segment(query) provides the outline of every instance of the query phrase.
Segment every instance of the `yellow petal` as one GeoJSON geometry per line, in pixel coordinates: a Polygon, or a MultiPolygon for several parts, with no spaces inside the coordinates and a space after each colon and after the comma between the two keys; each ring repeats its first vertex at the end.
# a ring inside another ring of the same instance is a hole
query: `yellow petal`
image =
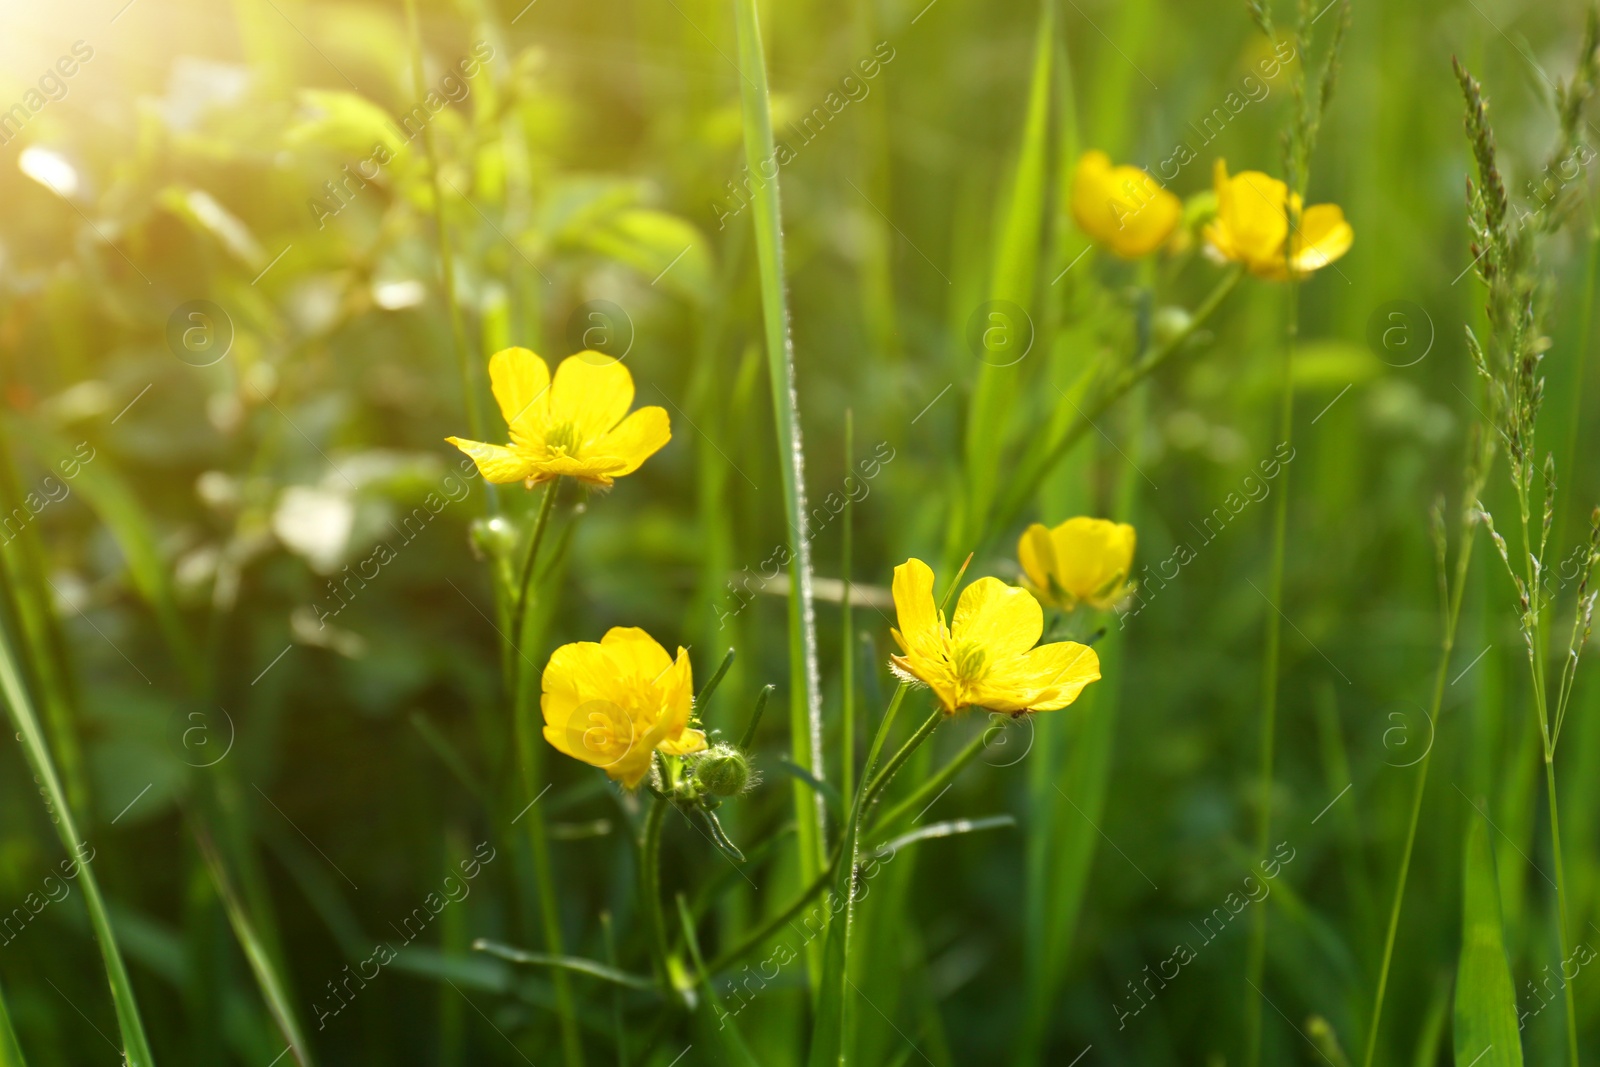
{"type": "Polygon", "coordinates": [[[1029,526],[1020,537],[1018,545],[1019,562],[1028,581],[1040,594],[1049,598],[1051,594],[1050,576],[1055,569],[1055,556],[1050,530],[1041,524],[1036,523],[1029,526]]]}
{"type": "Polygon", "coordinates": [[[1140,190],[1134,202],[1122,218],[1122,226],[1117,237],[1109,242],[1113,252],[1124,258],[1138,258],[1154,252],[1166,244],[1182,219],[1183,209],[1181,201],[1173,194],[1159,186],[1149,174],[1135,167],[1118,168],[1123,186],[1140,190]]]}
{"type": "Polygon", "coordinates": [[[635,627],[613,627],[603,637],[600,645],[626,684],[631,684],[636,679],[647,685],[654,684],[673,666],[673,661],[664,648],[642,629],[635,627]]]}
{"type": "Polygon", "coordinates": [[[447,441],[473,459],[483,477],[489,482],[500,484],[519,481],[535,476],[537,468],[533,460],[525,454],[512,448],[448,436],[447,441]]]}
{"type": "Polygon", "coordinates": [[[934,573],[921,559],[911,558],[894,569],[891,595],[895,603],[899,625],[895,637],[907,654],[931,654],[940,644],[942,627],[933,596],[934,573]]]}
{"type": "Polygon", "coordinates": [[[1150,174],[1136,167],[1112,165],[1105,153],[1092,149],[1080,159],[1074,175],[1071,197],[1072,210],[1079,227],[1090,237],[1123,258],[1136,258],[1154,251],[1166,242],[1181,219],[1182,205],[1175,196],[1160,186],[1150,174]]]}
{"type": "Polygon", "coordinates": [[[1098,656],[1091,647],[1073,642],[1059,642],[1038,647],[1027,653],[1014,679],[1019,689],[1030,691],[1029,707],[1035,711],[1057,710],[1075,701],[1085,686],[1101,677],[1098,656]]]}
{"type": "Polygon", "coordinates": [[[1115,229],[1116,224],[1110,209],[1112,199],[1110,195],[1112,164],[1107,154],[1099,150],[1090,150],[1081,157],[1074,172],[1071,194],[1071,207],[1077,225],[1092,238],[1100,241],[1104,232],[1115,229]]]}
{"type": "Polygon", "coordinates": [[[1294,270],[1300,273],[1309,273],[1339,258],[1347,252],[1353,241],[1353,230],[1345,219],[1340,207],[1331,203],[1311,206],[1301,215],[1299,231],[1295,236],[1293,262],[1294,270]]]}
{"type": "Polygon", "coordinates": [[[489,373],[492,391],[511,433],[512,440],[518,444],[536,442],[548,408],[549,370],[544,360],[527,348],[513,347],[496,352],[489,360],[489,373]]]}
{"type": "Polygon", "coordinates": [[[651,406],[634,411],[613,429],[598,439],[588,450],[595,456],[617,461],[621,465],[608,473],[610,477],[619,477],[634,472],[648,458],[667,444],[671,437],[669,416],[663,408],[651,406]]]}
{"type": "Polygon", "coordinates": [[[1102,605],[1106,596],[1120,589],[1130,570],[1137,536],[1132,526],[1092,517],[1075,517],[1057,526],[1051,533],[1056,567],[1055,576],[1060,587],[1079,599],[1102,605]]]}
{"type": "Polygon", "coordinates": [[[994,577],[985,577],[969,585],[962,593],[951,624],[952,639],[959,643],[971,643],[981,647],[991,662],[1025,652],[1039,640],[1043,629],[1042,610],[1037,600],[1025,590],[1008,585],[994,577]]]}
{"type": "Polygon", "coordinates": [[[660,697],[663,719],[669,723],[667,737],[675,739],[685,732],[693,712],[694,690],[691,665],[687,650],[679,647],[675,661],[656,684],[660,697]]]}
{"type": "Polygon", "coordinates": [[[1288,197],[1287,187],[1283,182],[1257,171],[1243,171],[1227,183],[1228,192],[1225,197],[1219,196],[1218,216],[1225,225],[1238,257],[1251,266],[1265,266],[1280,258],[1288,230],[1286,208],[1288,197]]]}
{"type": "Polygon", "coordinates": [[[610,656],[597,642],[577,642],[559,647],[552,655],[542,677],[541,710],[545,723],[543,734],[552,746],[572,757],[601,768],[616,778],[638,761],[639,729],[628,709],[628,692],[619,683],[618,673],[610,656]]]}
{"type": "Polygon", "coordinates": [[[576,432],[576,440],[581,444],[593,441],[617,425],[628,411],[634,397],[634,384],[630,373],[620,361],[596,352],[584,352],[565,358],[557,368],[551,387],[549,420],[552,425],[571,424],[576,432]]]}
{"type": "Polygon", "coordinates": [[[708,747],[705,735],[700,729],[685,729],[676,740],[665,740],[657,746],[658,750],[669,755],[683,756],[703,751],[708,747]]]}
{"type": "Polygon", "coordinates": [[[952,713],[964,705],[960,698],[960,687],[949,667],[948,661],[939,656],[908,655],[904,656],[890,656],[892,671],[904,681],[909,682],[913,680],[923,683],[935,694],[945,712],[952,713]]]}

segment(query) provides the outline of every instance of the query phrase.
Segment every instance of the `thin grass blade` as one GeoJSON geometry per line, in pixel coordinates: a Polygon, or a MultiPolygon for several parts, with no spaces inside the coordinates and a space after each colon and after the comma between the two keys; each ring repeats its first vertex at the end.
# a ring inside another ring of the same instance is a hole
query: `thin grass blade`
{"type": "Polygon", "coordinates": [[[123,1052],[127,1067],[153,1067],[154,1061],[131,984],[91,862],[94,852],[82,839],[49,752],[30,697],[24,687],[9,634],[0,629],[0,687],[32,772],[40,781],[53,812],[53,820],[63,847],[79,862],[85,904],[104,961],[123,1044],[123,1052]]]}
{"type": "MultiPolygon", "coordinates": [[[[804,480],[804,462],[785,281],[784,250],[778,181],[761,181],[752,194],[767,352],[790,548],[789,642],[793,760],[819,780],[825,780],[818,657],[812,590],[812,574],[804,480]]],[[[745,151],[750,171],[758,175],[775,155],[766,66],[756,0],[734,0],[741,76],[745,151]]],[[[825,849],[823,835],[825,812],[822,796],[797,783],[795,789],[801,882],[810,882],[823,867],[825,849]]],[[[808,957],[817,964],[818,948],[808,945],[808,957]]]]}

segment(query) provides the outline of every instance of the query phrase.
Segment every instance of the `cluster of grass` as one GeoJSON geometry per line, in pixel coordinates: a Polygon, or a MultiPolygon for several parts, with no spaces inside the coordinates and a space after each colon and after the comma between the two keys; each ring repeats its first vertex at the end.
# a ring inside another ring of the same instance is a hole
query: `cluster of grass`
{"type": "Polygon", "coordinates": [[[1597,20],[1576,5],[1125,2],[758,4],[757,0],[324,2],[144,0],[109,9],[74,1],[45,10],[8,3],[0,135],[0,691],[15,740],[0,757],[0,1066],[92,1063],[957,1064],[1574,1064],[1600,1045],[1600,696],[1587,665],[1597,549],[1593,344],[1600,250],[1597,20]],[[892,670],[895,566],[926,559],[949,606],[974,579],[1032,585],[1046,604],[1044,641],[1092,645],[1103,675],[1066,708],[1012,716],[944,712],[892,670]],[[622,357],[644,406],[665,410],[672,441],[608,488],[576,479],[491,484],[444,437],[505,442],[487,357],[510,347],[622,357]],[[555,649],[622,625],[686,649],[710,754],[654,755],[637,789],[613,781],[588,732],[546,742],[540,706],[555,649]],[[1023,571],[1019,535],[1092,515],[1137,528],[1131,583],[1074,595],[1023,571]],[[1154,174],[1135,214],[1170,210],[1172,238],[1148,255],[1074,214],[1076,168],[1090,149],[1154,174]],[[1271,217],[1314,246],[1337,204],[1355,244],[1278,272],[1245,254],[1254,170],[1288,183],[1271,217]]]}

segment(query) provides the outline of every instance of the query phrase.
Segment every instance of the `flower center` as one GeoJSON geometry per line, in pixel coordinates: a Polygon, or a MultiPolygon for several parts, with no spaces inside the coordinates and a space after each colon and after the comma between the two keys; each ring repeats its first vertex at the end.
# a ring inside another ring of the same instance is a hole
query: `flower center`
{"type": "Polygon", "coordinates": [[[559,456],[571,455],[576,452],[580,443],[576,426],[570,421],[550,428],[545,435],[545,446],[548,451],[559,456]]]}
{"type": "Polygon", "coordinates": [[[952,651],[951,660],[955,672],[959,681],[965,684],[973,684],[981,681],[988,671],[987,654],[984,648],[971,642],[963,642],[956,645],[952,651]]]}

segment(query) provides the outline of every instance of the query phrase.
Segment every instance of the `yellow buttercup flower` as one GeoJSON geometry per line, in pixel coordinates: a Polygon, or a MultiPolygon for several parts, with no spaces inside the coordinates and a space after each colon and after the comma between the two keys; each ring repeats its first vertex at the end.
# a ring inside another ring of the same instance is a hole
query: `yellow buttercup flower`
{"type": "Polygon", "coordinates": [[[1161,186],[1145,171],[1129,165],[1113,166],[1109,157],[1103,151],[1091,150],[1082,156],[1075,171],[1071,193],[1071,207],[1078,225],[1091,239],[1125,259],[1139,258],[1160,248],[1171,236],[1181,220],[1183,208],[1178,198],[1161,186]]]}
{"type": "Polygon", "coordinates": [[[1290,194],[1285,183],[1258,171],[1244,171],[1230,177],[1224,160],[1217,160],[1213,169],[1218,212],[1203,232],[1214,257],[1243,264],[1252,274],[1277,281],[1306,275],[1343,256],[1353,242],[1353,231],[1336,204],[1322,204],[1304,208],[1299,194],[1290,194]],[[1289,234],[1288,208],[1291,204],[1300,218],[1297,233],[1289,234]]]}
{"type": "Polygon", "coordinates": [[[473,459],[484,478],[493,483],[524,482],[529,487],[566,475],[594,485],[610,486],[615,478],[631,473],[670,440],[669,417],[662,407],[647,407],[628,413],[635,394],[631,374],[619,361],[592,350],[568,357],[558,367],[552,379],[545,361],[526,348],[509,348],[493,354],[489,364],[491,387],[510,432],[509,447],[451,437],[446,439],[473,459]]]}
{"type": "Polygon", "coordinates": [[[561,752],[602,769],[629,789],[636,788],[650,771],[654,752],[684,756],[707,749],[704,732],[690,727],[693,695],[692,673],[687,651],[680,647],[674,661],[663,647],[641,629],[616,627],[608,631],[600,642],[576,642],[559,647],[552,655],[542,676],[543,737],[561,752]]]}
{"type": "Polygon", "coordinates": [[[963,590],[949,626],[933,597],[934,574],[925,562],[912,558],[895,568],[892,590],[900,626],[890,632],[904,654],[890,657],[894,669],[904,680],[918,680],[931,688],[948,714],[970,705],[1002,713],[1057,710],[1072,703],[1087,684],[1101,678],[1097,654],[1088,646],[1068,641],[1034,647],[1043,633],[1043,615],[1039,603],[1027,591],[985,576],[963,590]]]}
{"type": "Polygon", "coordinates": [[[1036,523],[1026,529],[1017,544],[1019,561],[1032,591],[1043,602],[1069,611],[1081,602],[1101,610],[1109,610],[1126,592],[1137,537],[1133,526],[1092,517],[1074,517],[1051,529],[1036,523]]]}

